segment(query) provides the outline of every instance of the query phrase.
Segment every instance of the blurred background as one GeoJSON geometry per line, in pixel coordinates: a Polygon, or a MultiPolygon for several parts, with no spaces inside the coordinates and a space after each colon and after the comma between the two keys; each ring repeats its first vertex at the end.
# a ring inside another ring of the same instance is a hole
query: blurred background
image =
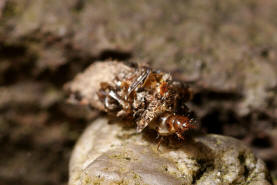
{"type": "Polygon", "coordinates": [[[86,126],[101,113],[87,108],[66,103],[63,85],[96,60],[113,59],[140,62],[147,62],[152,66],[172,73],[176,78],[190,83],[195,94],[193,100],[189,105],[197,114],[205,132],[228,135],[241,140],[266,162],[276,185],[277,183],[277,46],[277,1],[273,0],[173,0],[138,0],[134,1],[122,0],[0,0],[0,185],[10,184],[25,185],[29,184],[44,185],[54,185],[67,184],[69,158],[75,142],[86,126]]]}

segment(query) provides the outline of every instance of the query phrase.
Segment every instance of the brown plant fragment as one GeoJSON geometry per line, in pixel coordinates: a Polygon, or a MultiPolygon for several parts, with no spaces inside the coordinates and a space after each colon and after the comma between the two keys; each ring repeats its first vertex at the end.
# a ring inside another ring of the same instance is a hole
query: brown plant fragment
{"type": "Polygon", "coordinates": [[[135,121],[137,125],[137,131],[140,132],[147,126],[157,131],[159,135],[164,136],[175,134],[180,138],[183,138],[182,135],[184,131],[196,127],[196,122],[188,108],[185,104],[191,97],[191,92],[187,84],[178,81],[174,81],[169,73],[165,73],[158,70],[154,70],[147,66],[128,65],[121,62],[113,61],[107,61],[105,62],[97,62],[93,64],[83,73],[77,76],[71,83],[66,85],[66,89],[71,93],[70,98],[71,101],[90,106],[118,117],[135,121]]]}

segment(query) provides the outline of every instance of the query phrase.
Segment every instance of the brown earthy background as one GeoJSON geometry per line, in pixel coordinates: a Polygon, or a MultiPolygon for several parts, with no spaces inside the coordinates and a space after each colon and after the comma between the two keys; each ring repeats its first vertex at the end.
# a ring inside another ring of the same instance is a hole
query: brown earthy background
{"type": "Polygon", "coordinates": [[[185,0],[153,0],[149,1],[141,0],[131,1],[119,0],[0,0],[0,159],[0,184],[16,184],[20,185],[33,184],[67,184],[68,176],[68,162],[74,143],[88,123],[101,113],[66,103],[63,85],[96,60],[114,59],[139,62],[148,62],[151,66],[170,72],[178,79],[189,82],[195,93],[194,99],[189,106],[197,113],[204,131],[232,136],[245,142],[260,157],[266,162],[276,185],[277,183],[277,46],[277,0],[224,0],[185,0]]]}

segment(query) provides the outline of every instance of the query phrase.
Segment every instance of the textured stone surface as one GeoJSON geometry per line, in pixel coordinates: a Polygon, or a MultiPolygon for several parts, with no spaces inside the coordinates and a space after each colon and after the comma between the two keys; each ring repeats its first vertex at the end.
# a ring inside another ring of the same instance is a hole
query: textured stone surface
{"type": "Polygon", "coordinates": [[[1,152],[0,177],[4,184],[47,184],[65,184],[67,180],[67,172],[68,154],[83,128],[85,117],[94,118],[96,114],[82,108],[63,104],[62,85],[71,80],[78,73],[94,61],[108,59],[129,60],[141,62],[149,61],[153,67],[172,72],[182,80],[189,80],[198,88],[191,107],[202,121],[202,128],[209,132],[237,137],[252,147],[259,157],[266,161],[277,185],[277,122],[277,87],[276,83],[277,67],[277,23],[276,18],[277,0],[215,0],[211,1],[195,0],[175,0],[173,4],[165,0],[137,1],[114,0],[0,0],[0,78],[1,88],[0,98],[1,106],[0,130],[1,152]],[[46,134],[53,125],[65,135],[54,141],[42,146],[36,138],[48,140],[50,136],[46,134]],[[25,82],[36,83],[25,86],[25,82]],[[36,126],[27,126],[31,123],[36,126]]]}
{"type": "Polygon", "coordinates": [[[3,40],[5,44],[23,44],[27,51],[35,55],[37,70],[54,69],[62,66],[69,62],[77,59],[90,60],[108,57],[114,58],[131,59],[139,62],[148,61],[155,67],[174,72],[182,79],[195,81],[203,88],[214,89],[220,91],[233,91],[245,97],[239,105],[239,113],[244,115],[253,109],[263,109],[268,106],[267,99],[275,99],[276,91],[269,90],[277,86],[276,48],[277,42],[275,35],[277,28],[274,18],[277,5],[276,1],[269,0],[265,2],[255,1],[218,1],[206,2],[199,0],[187,2],[178,0],[174,3],[169,3],[165,0],[157,0],[149,2],[144,0],[130,1],[121,0],[107,1],[98,1],[66,0],[62,2],[53,0],[10,0],[7,4],[3,14],[4,19],[0,29],[0,41],[3,40]]]}
{"type": "Polygon", "coordinates": [[[107,119],[103,118],[99,118],[90,125],[85,131],[77,143],[73,152],[70,163],[70,178],[69,185],[102,184],[155,184],[159,185],[166,184],[219,184],[217,185],[226,184],[261,184],[265,185],[270,183],[268,172],[262,160],[256,158],[249,148],[237,140],[229,137],[211,134],[207,135],[198,135],[181,142],[170,141],[166,142],[164,140],[158,151],[154,136],[149,132],[142,134],[136,134],[134,129],[130,127],[123,127],[125,123],[120,123],[116,120],[109,124],[107,119]]]}

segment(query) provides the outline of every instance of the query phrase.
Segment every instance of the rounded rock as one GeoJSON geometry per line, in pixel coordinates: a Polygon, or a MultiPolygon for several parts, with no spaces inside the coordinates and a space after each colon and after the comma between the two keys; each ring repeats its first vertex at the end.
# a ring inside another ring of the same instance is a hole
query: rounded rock
{"type": "Polygon", "coordinates": [[[99,118],[92,123],[85,131],[77,143],[71,157],[69,169],[70,173],[69,185],[108,184],[149,184],[153,185],[180,184],[212,184],[216,185],[229,184],[249,184],[253,185],[260,184],[266,185],[271,183],[270,177],[263,161],[255,156],[248,147],[238,140],[225,136],[211,134],[205,135],[196,135],[175,145],[174,143],[167,142],[163,142],[158,150],[157,143],[152,133],[146,131],[141,134],[137,134],[134,128],[124,127],[124,125],[130,125],[125,122],[119,121],[112,121],[112,123],[106,118],[99,118]]]}

